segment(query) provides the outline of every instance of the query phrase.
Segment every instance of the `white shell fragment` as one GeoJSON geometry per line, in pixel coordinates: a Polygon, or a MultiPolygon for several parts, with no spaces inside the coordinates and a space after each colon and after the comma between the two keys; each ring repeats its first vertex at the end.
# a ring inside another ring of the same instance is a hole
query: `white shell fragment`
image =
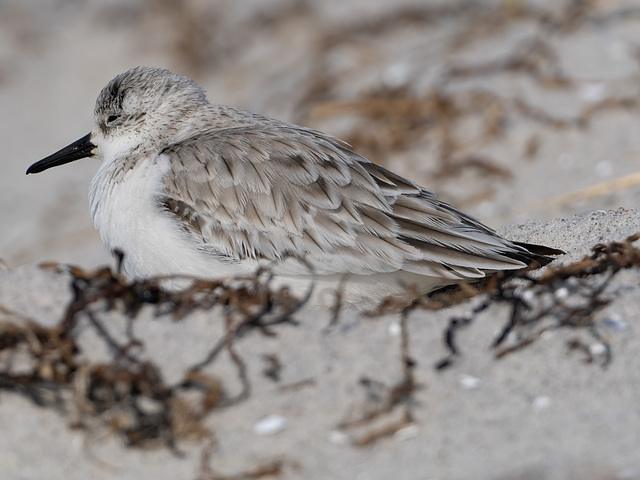
{"type": "Polygon", "coordinates": [[[459,383],[463,389],[470,390],[479,388],[480,384],[480,379],[476,377],[469,375],[464,374],[460,376],[459,383]]]}
{"type": "Polygon", "coordinates": [[[395,432],[394,437],[395,438],[402,441],[411,439],[415,438],[419,436],[419,427],[413,423],[402,428],[395,432]]]}
{"type": "Polygon", "coordinates": [[[546,409],[550,407],[552,403],[552,401],[550,397],[541,395],[534,398],[532,402],[532,407],[534,411],[541,411],[546,409]]]}
{"type": "Polygon", "coordinates": [[[397,337],[400,336],[401,332],[401,326],[399,322],[395,321],[391,323],[390,323],[388,327],[388,332],[389,336],[393,337],[397,337]]]}
{"type": "Polygon", "coordinates": [[[329,441],[334,444],[339,445],[346,445],[350,443],[350,441],[349,436],[345,433],[339,430],[334,430],[329,433],[329,441]]]}
{"type": "Polygon", "coordinates": [[[604,344],[600,343],[594,343],[590,345],[589,346],[589,353],[594,357],[598,357],[606,354],[607,350],[606,346],[604,344]]]}
{"type": "Polygon", "coordinates": [[[263,418],[259,421],[253,426],[253,430],[255,434],[263,436],[267,436],[276,434],[283,430],[286,426],[287,421],[285,417],[277,414],[273,414],[263,418]]]}

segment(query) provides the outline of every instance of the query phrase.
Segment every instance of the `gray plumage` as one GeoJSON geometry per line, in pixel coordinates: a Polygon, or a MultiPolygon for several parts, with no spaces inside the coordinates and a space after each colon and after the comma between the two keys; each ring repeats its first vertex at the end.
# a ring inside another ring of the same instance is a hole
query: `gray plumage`
{"type": "Polygon", "coordinates": [[[125,252],[125,267],[134,277],[173,273],[185,273],[211,277],[251,271],[259,265],[270,264],[283,284],[289,282],[303,288],[313,280],[326,288],[346,279],[343,297],[351,305],[365,305],[386,295],[421,294],[454,282],[478,279],[498,270],[523,268],[530,262],[547,263],[550,259],[529,250],[528,246],[507,241],[472,217],[437,199],[434,194],[351,151],[347,145],[330,135],[230,107],[209,104],[202,89],[186,77],[158,69],[138,67],[115,77],[99,94],[95,111],[96,125],[90,136],[93,154],[104,160],[90,188],[91,214],[107,246],[125,252]],[[165,248],[166,254],[144,250],[165,248]],[[133,211],[122,211],[123,204],[133,211]]]}

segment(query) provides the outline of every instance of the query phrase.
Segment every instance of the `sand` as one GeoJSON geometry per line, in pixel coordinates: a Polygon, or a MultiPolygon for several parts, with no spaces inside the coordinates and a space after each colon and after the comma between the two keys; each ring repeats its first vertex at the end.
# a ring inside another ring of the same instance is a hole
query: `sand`
{"type": "MultiPolygon", "coordinates": [[[[50,327],[62,318],[71,296],[69,275],[36,268],[43,260],[76,264],[89,270],[111,262],[89,219],[86,193],[97,165],[89,160],[28,177],[23,173],[30,164],[89,132],[97,92],[113,75],[139,64],[167,67],[191,76],[205,87],[212,101],[235,105],[327,131],[352,143],[357,151],[413,179],[512,238],[555,246],[568,252],[556,265],[579,261],[598,242],[619,241],[639,231],[637,179],[629,176],[640,169],[637,72],[638,16],[634,2],[605,2],[569,9],[566,2],[397,2],[331,1],[313,4],[291,1],[229,3],[120,1],[94,2],[80,9],[74,2],[1,1],[0,6],[0,99],[3,166],[0,178],[0,257],[8,268],[0,271],[0,305],[16,313],[0,312],[0,320],[25,325],[25,316],[50,327]]],[[[131,447],[107,425],[121,418],[110,411],[85,429],[72,428],[78,417],[67,397],[61,406],[38,406],[22,391],[0,390],[0,460],[4,478],[219,478],[201,473],[201,452],[210,451],[206,463],[222,478],[278,463],[281,478],[340,479],[497,479],[640,478],[640,416],[637,406],[637,267],[618,273],[602,295],[612,302],[593,314],[593,328],[552,328],[527,347],[498,359],[492,345],[508,318],[509,304],[494,302],[479,315],[470,315],[481,299],[442,311],[413,311],[407,323],[417,389],[386,415],[358,427],[348,423],[383,405],[393,386],[403,379],[399,316],[367,318],[345,311],[330,329],[328,312],[296,313],[297,325],[278,325],[272,337],[254,329],[235,343],[252,389],[243,401],[211,412],[202,423],[217,442],[207,451],[207,441],[179,441],[180,457],[165,446],[131,447]],[[442,338],[452,317],[474,318],[455,335],[460,353],[444,371],[435,366],[449,354],[442,338]],[[405,428],[359,447],[377,429],[398,424],[409,410],[413,421],[405,428]],[[606,366],[602,345],[608,345],[613,356],[606,366]]],[[[223,335],[223,312],[195,312],[178,323],[145,307],[135,323],[135,334],[145,342],[143,355],[159,365],[165,382],[175,382],[223,335]]],[[[84,362],[112,361],[112,355],[84,318],[75,333],[84,362]]],[[[241,379],[229,356],[223,354],[207,372],[222,383],[227,399],[243,391],[241,379]]],[[[117,313],[98,314],[121,339],[125,318],[117,313]]],[[[583,298],[570,282],[559,295],[571,302],[583,298]]]]}
{"type": "MultiPolygon", "coordinates": [[[[217,441],[208,463],[221,478],[276,463],[281,467],[279,478],[339,479],[426,478],[637,478],[640,474],[637,452],[640,424],[635,393],[640,371],[637,353],[640,343],[634,323],[638,302],[640,270],[636,267],[618,272],[601,296],[611,303],[594,313],[588,328],[550,328],[539,337],[536,330],[554,323],[551,318],[511,336],[498,350],[491,347],[509,318],[510,303],[493,301],[481,314],[471,314],[483,297],[440,311],[416,310],[407,317],[408,354],[414,363],[415,392],[374,420],[357,423],[368,413],[384,408],[392,388],[403,381],[399,314],[372,318],[344,311],[332,327],[327,312],[303,311],[293,316],[298,323],[273,326],[271,337],[256,329],[237,339],[233,348],[245,369],[250,390],[246,398],[230,406],[215,408],[201,423],[217,441]],[[450,354],[442,338],[452,318],[470,318],[470,323],[456,332],[455,343],[459,352],[445,369],[435,367],[450,354]],[[536,341],[499,359],[497,352],[529,336],[536,341]],[[390,427],[390,433],[376,438],[375,432],[390,427]],[[610,362],[605,358],[603,344],[612,352],[610,362]],[[568,347],[579,342],[587,351],[568,347]],[[408,411],[412,421],[403,424],[408,411]]],[[[5,433],[0,442],[5,478],[200,478],[199,454],[208,447],[208,441],[179,441],[180,457],[161,444],[148,448],[126,447],[122,437],[107,428],[118,412],[105,413],[100,419],[85,414],[82,431],[69,428],[78,415],[66,393],[62,405],[39,407],[19,390],[2,394],[0,426],[5,433]]],[[[220,309],[194,312],[177,322],[168,314],[158,316],[147,306],[133,323],[133,333],[144,345],[139,357],[155,364],[166,384],[178,384],[188,368],[201,361],[224,334],[224,315],[220,309]]],[[[514,227],[504,230],[509,237],[561,246],[571,252],[556,262],[555,268],[587,255],[593,243],[619,241],[640,230],[639,212],[618,210],[514,227]]],[[[59,323],[71,298],[69,275],[28,266],[0,273],[0,305],[13,312],[10,322],[22,326],[27,317],[45,326],[59,323]]],[[[116,357],[82,314],[72,336],[77,339],[82,361],[90,365],[113,361],[116,357]]],[[[242,375],[228,355],[223,354],[202,371],[221,382],[225,398],[232,398],[242,391],[242,375]]],[[[118,341],[125,342],[126,315],[106,312],[99,304],[92,311],[118,341]]],[[[569,279],[555,287],[567,289],[564,305],[583,301],[587,286],[600,283],[607,277],[603,273],[581,286],[569,279]]]]}

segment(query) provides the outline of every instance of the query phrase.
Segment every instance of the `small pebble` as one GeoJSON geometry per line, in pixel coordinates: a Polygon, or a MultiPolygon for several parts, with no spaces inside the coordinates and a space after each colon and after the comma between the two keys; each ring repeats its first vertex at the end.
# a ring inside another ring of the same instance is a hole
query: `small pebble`
{"type": "Polygon", "coordinates": [[[607,350],[605,345],[601,343],[596,343],[589,345],[589,352],[593,357],[597,357],[601,356],[605,354],[607,350]]]}
{"type": "Polygon", "coordinates": [[[601,101],[606,97],[607,93],[607,84],[599,82],[598,83],[594,82],[595,83],[588,83],[582,86],[579,91],[579,96],[583,101],[591,103],[595,103],[601,101]]]}
{"type": "Polygon", "coordinates": [[[616,313],[612,313],[607,317],[602,320],[605,325],[615,330],[619,331],[623,331],[628,329],[629,327],[628,323],[623,320],[622,316],[616,313]]]}
{"type": "Polygon", "coordinates": [[[388,327],[388,332],[389,336],[396,337],[400,336],[401,332],[401,326],[399,322],[392,322],[388,327]]]}
{"type": "Polygon", "coordinates": [[[529,304],[533,302],[535,299],[535,293],[531,290],[525,290],[522,294],[521,298],[524,302],[529,304]]]}
{"type": "Polygon", "coordinates": [[[407,63],[397,63],[388,66],[382,73],[382,80],[385,85],[390,88],[397,88],[407,84],[410,78],[412,71],[411,65],[407,63]]]}
{"type": "Polygon", "coordinates": [[[334,430],[329,433],[329,441],[334,444],[339,445],[346,445],[350,443],[349,436],[345,433],[341,431],[337,430],[334,430]]]}
{"type": "Polygon", "coordinates": [[[544,410],[550,407],[552,403],[552,401],[550,397],[546,396],[538,396],[533,399],[532,403],[532,407],[534,411],[539,411],[544,410]]]}
{"type": "Polygon", "coordinates": [[[555,331],[553,330],[544,330],[540,335],[540,339],[544,341],[552,338],[555,336],[555,331]]]}
{"type": "Polygon", "coordinates": [[[253,430],[257,435],[266,436],[273,435],[283,430],[286,426],[286,418],[278,414],[274,414],[263,418],[254,425],[253,430]]]}
{"type": "Polygon", "coordinates": [[[464,374],[460,376],[460,381],[459,379],[460,384],[464,389],[468,390],[477,389],[480,385],[480,379],[469,375],[464,374]]]}
{"type": "Polygon", "coordinates": [[[399,440],[408,440],[419,436],[419,430],[418,426],[414,424],[410,424],[402,428],[395,432],[394,437],[399,440]]]}
{"type": "Polygon", "coordinates": [[[566,287],[562,287],[555,290],[554,295],[557,300],[562,300],[566,299],[569,295],[569,291],[566,287]]]}

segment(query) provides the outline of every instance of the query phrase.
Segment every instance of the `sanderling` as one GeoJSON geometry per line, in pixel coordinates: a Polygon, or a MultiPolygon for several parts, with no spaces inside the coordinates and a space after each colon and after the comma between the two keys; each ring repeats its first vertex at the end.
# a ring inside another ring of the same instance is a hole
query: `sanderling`
{"type": "MultiPolygon", "coordinates": [[[[94,111],[95,126],[88,135],[29,167],[26,173],[35,173],[85,157],[95,157],[102,162],[89,188],[90,213],[104,243],[112,252],[123,251],[123,271],[135,279],[177,274],[216,278],[248,274],[267,264],[280,282],[289,284],[295,293],[303,294],[312,282],[316,293],[339,287],[344,305],[370,306],[388,296],[415,297],[450,284],[480,279],[493,272],[522,268],[532,263],[547,264],[555,250],[506,240],[474,218],[437,199],[433,193],[353,152],[348,145],[333,136],[232,107],[210,104],[200,86],[187,77],[156,68],[136,67],[113,78],[99,94],[94,111]]],[[[315,303],[322,298],[314,292],[315,303]]]]}

